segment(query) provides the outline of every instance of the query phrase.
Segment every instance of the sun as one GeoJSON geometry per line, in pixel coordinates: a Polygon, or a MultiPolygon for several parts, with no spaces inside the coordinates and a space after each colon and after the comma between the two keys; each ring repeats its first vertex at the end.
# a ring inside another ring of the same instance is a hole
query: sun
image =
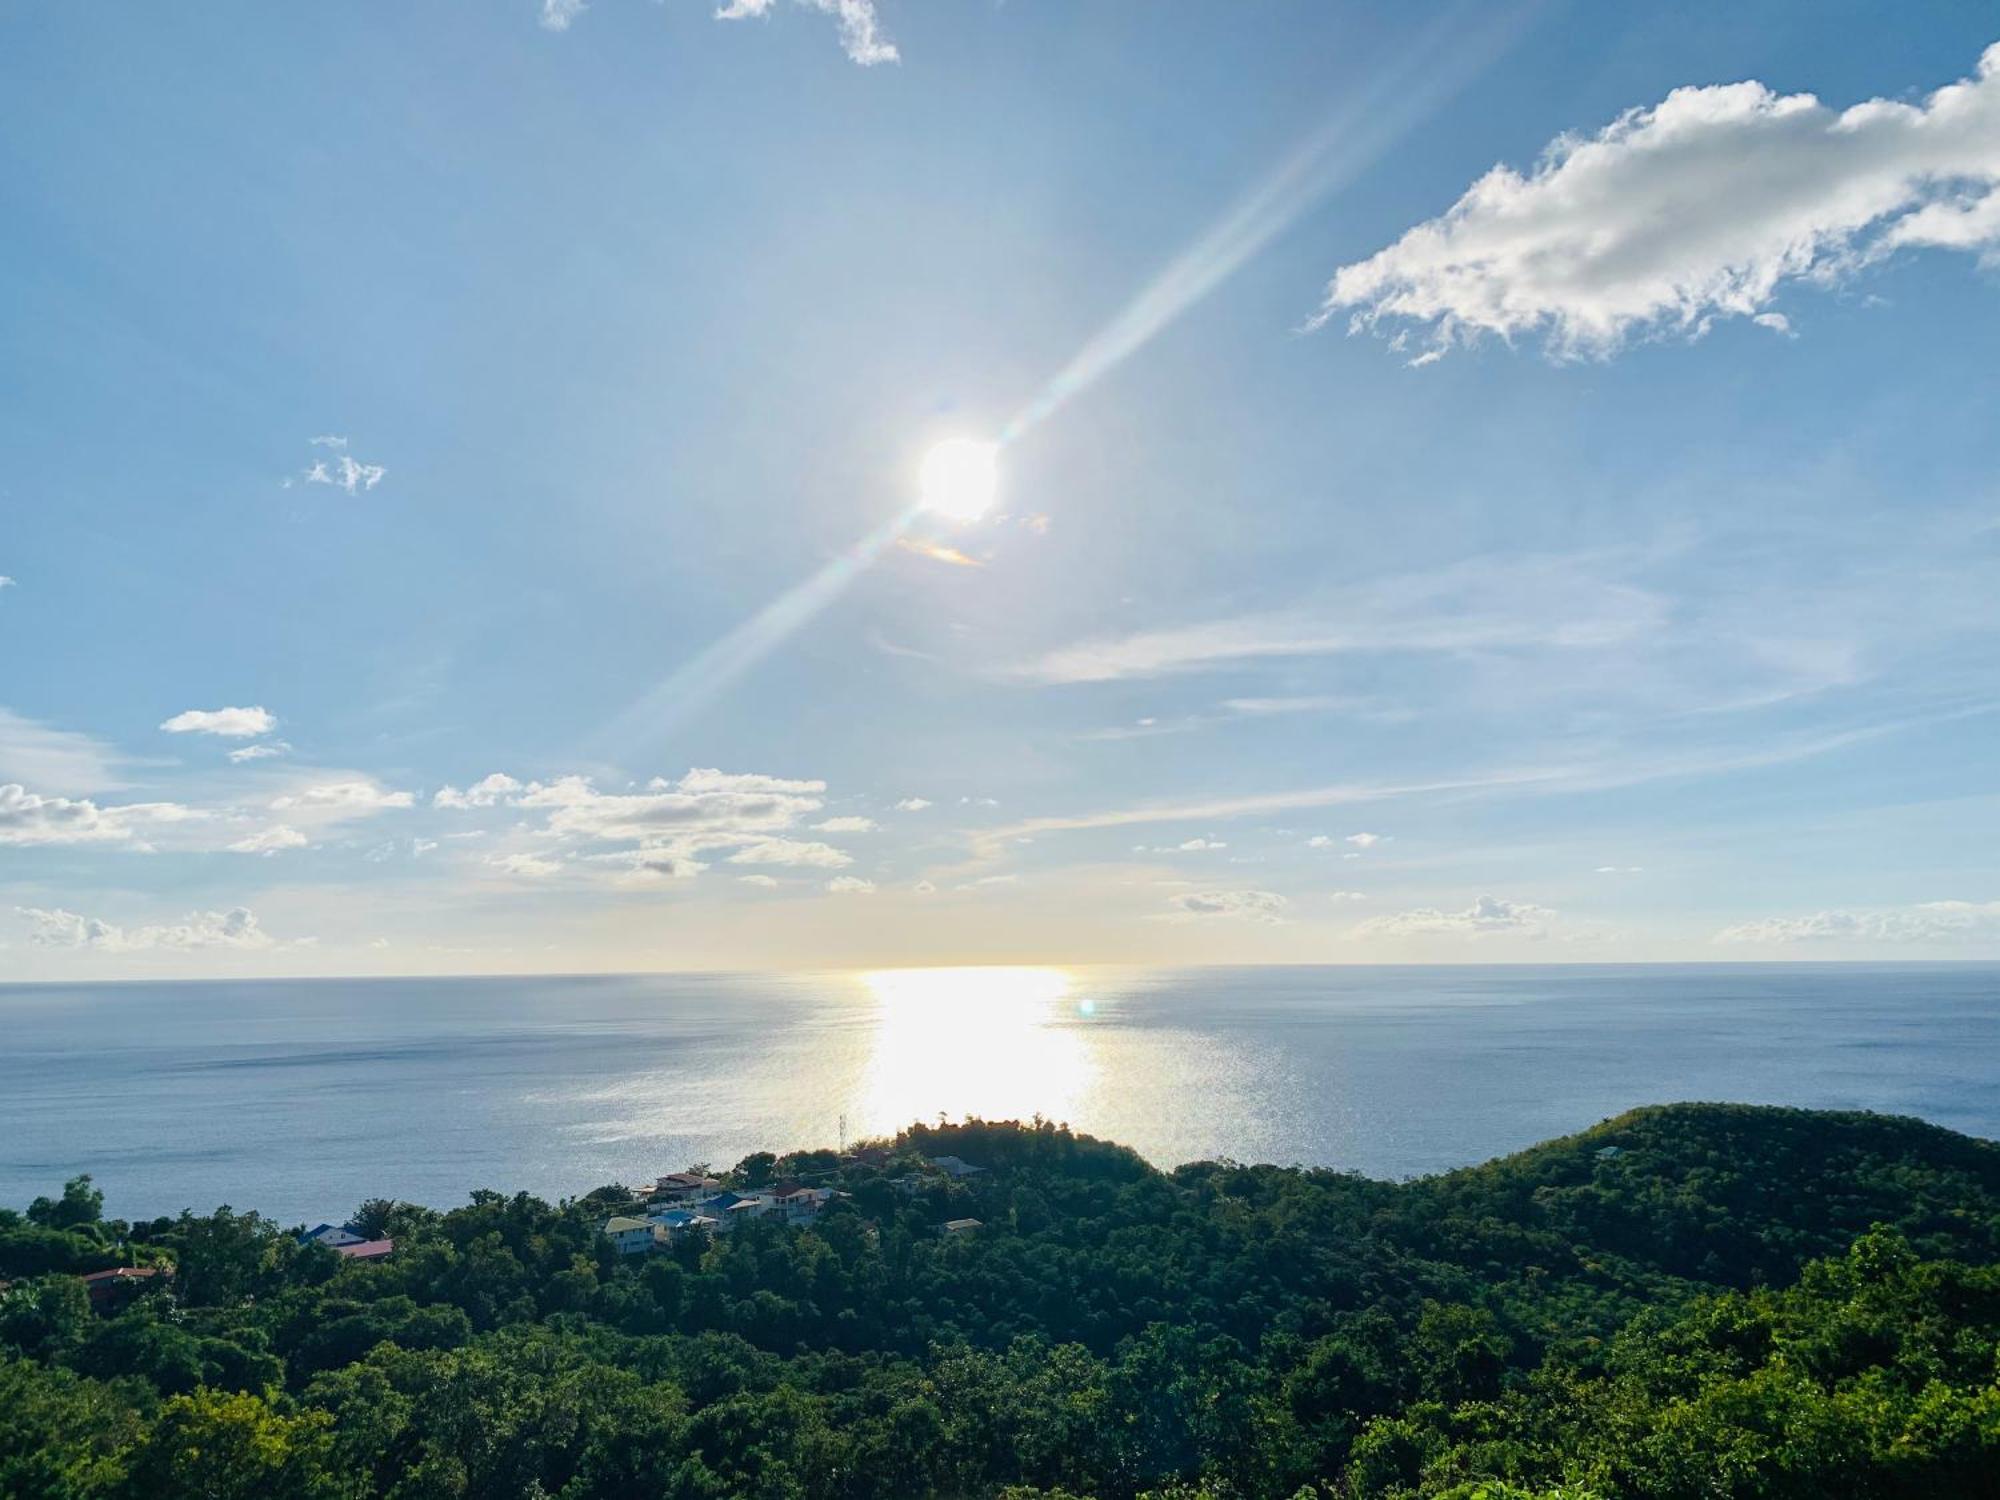
{"type": "Polygon", "coordinates": [[[998,444],[965,437],[954,437],[935,444],[924,456],[919,471],[919,492],[922,509],[958,522],[975,522],[993,506],[998,494],[998,444]]]}

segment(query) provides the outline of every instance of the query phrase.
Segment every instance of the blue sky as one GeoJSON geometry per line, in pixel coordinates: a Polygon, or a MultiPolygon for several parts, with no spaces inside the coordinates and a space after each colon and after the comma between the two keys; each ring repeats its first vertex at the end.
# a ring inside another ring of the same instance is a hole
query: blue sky
{"type": "Polygon", "coordinates": [[[728,17],[695,0],[0,8],[0,341],[0,975],[52,977],[1046,961],[1501,961],[2000,956],[1994,765],[2000,474],[2000,23],[1980,4],[1632,7],[755,0],[728,17]],[[1019,417],[995,511],[969,526],[909,516],[921,455],[945,436],[996,437],[1019,417]],[[784,631],[741,628],[815,579],[784,631]]]}

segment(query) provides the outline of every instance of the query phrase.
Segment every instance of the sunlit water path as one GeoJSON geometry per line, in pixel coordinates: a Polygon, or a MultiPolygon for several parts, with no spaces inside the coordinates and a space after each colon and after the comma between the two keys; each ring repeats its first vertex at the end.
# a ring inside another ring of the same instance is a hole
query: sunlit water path
{"type": "Polygon", "coordinates": [[[229,1201],[291,1221],[341,1213],[377,1193],[448,1205],[480,1185],[559,1196],[704,1161],[726,1166],[752,1150],[836,1143],[920,1119],[1044,1115],[1133,1145],[1160,1164],[1217,1155],[1348,1168],[1390,1177],[1448,1169],[1586,1126],[1633,1103],[1725,1099],[1894,1110],[1987,1136],[2000,1135],[2000,966],[1778,966],[1225,969],[1196,971],[977,969],[785,976],[625,976],[0,987],[0,1203],[19,1205],[80,1169],[96,1173],[114,1213],[132,1216],[229,1201]]]}

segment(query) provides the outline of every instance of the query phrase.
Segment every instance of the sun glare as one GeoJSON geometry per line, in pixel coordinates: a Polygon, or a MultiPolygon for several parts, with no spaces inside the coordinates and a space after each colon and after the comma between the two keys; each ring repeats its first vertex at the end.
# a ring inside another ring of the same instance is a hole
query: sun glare
{"type": "Polygon", "coordinates": [[[962,523],[978,520],[992,507],[998,495],[998,444],[970,438],[957,437],[938,442],[925,453],[919,472],[920,504],[928,511],[962,523]]]}
{"type": "Polygon", "coordinates": [[[958,1117],[1025,1118],[1037,1112],[1054,1119],[1068,1119],[1095,1072],[1070,997],[1070,978],[1059,970],[1026,968],[949,968],[878,971],[861,976],[878,1007],[872,1053],[860,1100],[861,1125],[881,1133],[942,1112],[958,1117]]]}

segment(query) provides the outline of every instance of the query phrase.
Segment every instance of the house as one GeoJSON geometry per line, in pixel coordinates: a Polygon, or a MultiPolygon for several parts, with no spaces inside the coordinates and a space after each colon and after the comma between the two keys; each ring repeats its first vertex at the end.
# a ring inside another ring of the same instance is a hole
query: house
{"type": "Polygon", "coordinates": [[[984,1168],[967,1162],[953,1154],[929,1158],[929,1165],[955,1179],[961,1179],[983,1172],[984,1168]]]}
{"type": "Polygon", "coordinates": [[[173,1275],[172,1267],[120,1267],[83,1275],[81,1279],[92,1307],[101,1311],[121,1306],[141,1291],[156,1283],[170,1281],[173,1275]]]}
{"type": "Polygon", "coordinates": [[[626,1255],[648,1253],[663,1236],[654,1224],[648,1220],[626,1216],[612,1216],[603,1226],[602,1233],[612,1240],[619,1253],[626,1255]]]}
{"type": "Polygon", "coordinates": [[[1623,1148],[1615,1145],[1608,1145],[1597,1150],[1594,1154],[1596,1158],[1601,1161],[1613,1160],[1623,1155],[1623,1148]]]}
{"type": "Polygon", "coordinates": [[[386,1238],[358,1241],[354,1243],[337,1245],[332,1248],[344,1259],[368,1262],[377,1261],[388,1257],[394,1250],[394,1239],[386,1238]]]}
{"type": "Polygon", "coordinates": [[[336,1225],[321,1223],[300,1236],[299,1244],[316,1242],[332,1249],[363,1243],[369,1237],[348,1225],[336,1225]]]}
{"type": "Polygon", "coordinates": [[[657,1177],[652,1194],[653,1199],[679,1203],[687,1203],[711,1196],[721,1190],[722,1184],[715,1178],[696,1172],[676,1172],[657,1177]]]}
{"type": "Polygon", "coordinates": [[[673,1208],[649,1215],[649,1221],[657,1227],[669,1241],[690,1233],[704,1230],[713,1234],[718,1227],[718,1219],[690,1208],[673,1208]]]}
{"type": "Polygon", "coordinates": [[[984,1227],[980,1220],[968,1218],[948,1220],[938,1227],[938,1233],[945,1237],[955,1237],[972,1233],[984,1227]]]}
{"type": "Polygon", "coordinates": [[[839,1194],[832,1188],[808,1186],[794,1182],[783,1182],[768,1190],[779,1217],[786,1223],[804,1222],[814,1217],[839,1194]]]}

